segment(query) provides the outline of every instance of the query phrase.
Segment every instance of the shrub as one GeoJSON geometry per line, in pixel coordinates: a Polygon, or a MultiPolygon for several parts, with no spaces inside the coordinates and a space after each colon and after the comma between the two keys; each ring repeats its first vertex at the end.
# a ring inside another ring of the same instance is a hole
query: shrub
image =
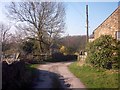
{"type": "Polygon", "coordinates": [[[4,61],[3,63],[2,61],[2,89],[5,90],[11,90],[23,88],[26,88],[32,84],[32,78],[33,80],[32,76],[32,73],[28,70],[27,70],[26,66],[27,64],[22,61],[16,61],[9,65],[4,61]]]}
{"type": "Polygon", "coordinates": [[[55,53],[53,54],[52,55],[52,59],[56,61],[62,61],[63,60],[64,61],[65,60],[64,55],[65,54],[59,53],[55,53]]]}
{"type": "Polygon", "coordinates": [[[117,47],[118,43],[117,45],[116,39],[115,41],[111,36],[107,35],[102,35],[102,36],[95,40],[96,41],[91,42],[88,44],[86,49],[88,54],[87,58],[86,59],[87,62],[91,64],[95,67],[110,69],[112,68],[112,66],[113,65],[114,65],[113,67],[119,67],[117,66],[116,66],[118,63],[118,52],[119,54],[118,50],[119,51],[117,47]]]}
{"type": "Polygon", "coordinates": [[[77,60],[77,55],[65,55],[62,53],[59,52],[52,54],[52,57],[44,61],[53,62],[60,62],[63,61],[61,62],[68,61],[77,60]]]}

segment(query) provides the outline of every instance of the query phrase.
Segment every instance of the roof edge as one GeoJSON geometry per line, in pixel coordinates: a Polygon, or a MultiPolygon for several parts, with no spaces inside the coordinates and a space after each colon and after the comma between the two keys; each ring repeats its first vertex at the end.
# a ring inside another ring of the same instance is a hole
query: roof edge
{"type": "Polygon", "coordinates": [[[104,22],[110,18],[110,15],[111,17],[114,13],[115,12],[119,9],[117,8],[120,8],[120,6],[118,6],[107,18],[95,29],[94,30],[93,32],[96,31],[97,28],[99,28],[104,22]]]}

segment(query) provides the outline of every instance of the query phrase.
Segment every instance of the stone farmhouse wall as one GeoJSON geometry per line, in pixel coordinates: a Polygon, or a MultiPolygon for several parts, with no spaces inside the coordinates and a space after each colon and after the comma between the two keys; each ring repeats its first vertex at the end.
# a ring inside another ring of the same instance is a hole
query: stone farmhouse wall
{"type": "Polygon", "coordinates": [[[116,38],[116,32],[119,31],[120,31],[120,24],[119,26],[120,22],[120,5],[106,20],[94,30],[94,39],[98,38],[102,35],[112,35],[113,38],[116,38]]]}

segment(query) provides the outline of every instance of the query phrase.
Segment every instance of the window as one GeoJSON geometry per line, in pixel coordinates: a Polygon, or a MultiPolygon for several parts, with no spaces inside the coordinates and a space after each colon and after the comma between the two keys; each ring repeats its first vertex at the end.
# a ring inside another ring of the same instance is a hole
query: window
{"type": "Polygon", "coordinates": [[[117,40],[120,40],[120,32],[119,30],[116,34],[117,40]]]}

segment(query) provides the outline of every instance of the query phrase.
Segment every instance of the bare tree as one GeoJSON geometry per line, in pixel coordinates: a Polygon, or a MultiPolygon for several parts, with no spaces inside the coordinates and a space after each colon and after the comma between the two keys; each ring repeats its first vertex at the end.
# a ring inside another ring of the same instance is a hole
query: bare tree
{"type": "Polygon", "coordinates": [[[10,35],[8,32],[10,30],[10,26],[8,26],[2,23],[0,23],[0,49],[1,53],[0,51],[1,55],[3,54],[4,55],[5,46],[7,42],[10,35]]]}
{"type": "Polygon", "coordinates": [[[39,41],[39,51],[40,53],[44,52],[43,45],[47,45],[50,49],[50,47],[52,44],[55,37],[64,30],[64,25],[65,25],[64,21],[65,15],[65,9],[63,3],[51,2],[24,2],[14,3],[12,2],[9,6],[8,8],[9,16],[19,22],[23,22],[25,26],[23,26],[26,31],[30,32],[36,36],[36,40],[39,41]]]}

